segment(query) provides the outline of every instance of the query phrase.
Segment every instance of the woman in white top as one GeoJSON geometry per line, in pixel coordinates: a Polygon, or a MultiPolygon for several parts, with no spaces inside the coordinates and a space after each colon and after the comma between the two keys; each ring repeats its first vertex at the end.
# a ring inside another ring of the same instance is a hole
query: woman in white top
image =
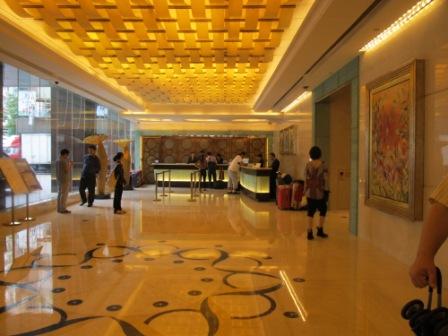
{"type": "Polygon", "coordinates": [[[245,152],[241,152],[240,154],[236,155],[229,165],[228,169],[229,187],[229,194],[238,194],[239,176],[240,167],[243,161],[244,155],[245,157],[245,152]]]}

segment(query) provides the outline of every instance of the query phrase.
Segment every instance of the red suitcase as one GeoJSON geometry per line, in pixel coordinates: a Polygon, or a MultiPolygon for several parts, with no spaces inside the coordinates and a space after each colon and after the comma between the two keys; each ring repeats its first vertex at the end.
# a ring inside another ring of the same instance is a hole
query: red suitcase
{"type": "Polygon", "coordinates": [[[301,204],[303,196],[304,188],[304,182],[299,180],[300,181],[294,181],[292,185],[292,195],[291,208],[296,209],[300,209],[301,204]]]}
{"type": "Polygon", "coordinates": [[[278,208],[282,210],[286,210],[290,209],[291,205],[291,201],[292,189],[290,185],[278,185],[277,188],[277,204],[278,208]]]}

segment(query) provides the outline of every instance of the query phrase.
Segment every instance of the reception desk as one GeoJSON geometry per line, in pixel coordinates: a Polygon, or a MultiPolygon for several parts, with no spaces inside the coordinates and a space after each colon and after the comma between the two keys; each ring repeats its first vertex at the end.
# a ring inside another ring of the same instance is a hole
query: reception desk
{"type": "MultiPolygon", "coordinates": [[[[153,163],[154,170],[154,174],[167,170],[171,170],[171,185],[174,187],[190,187],[191,173],[199,169],[193,164],[179,163],[153,163]]],[[[217,170],[217,179],[219,179],[219,173],[222,169],[224,173],[224,181],[227,182],[227,172],[228,164],[219,164],[217,170]]],[[[162,182],[161,181],[161,175],[158,182],[160,186],[162,182]]],[[[165,177],[168,179],[168,176],[165,177]]],[[[208,176],[207,179],[208,182],[208,176]]]]}
{"type": "Polygon", "coordinates": [[[241,167],[240,180],[240,184],[243,190],[243,193],[252,198],[258,201],[266,201],[270,200],[270,178],[271,168],[261,168],[245,167],[241,167]]]}

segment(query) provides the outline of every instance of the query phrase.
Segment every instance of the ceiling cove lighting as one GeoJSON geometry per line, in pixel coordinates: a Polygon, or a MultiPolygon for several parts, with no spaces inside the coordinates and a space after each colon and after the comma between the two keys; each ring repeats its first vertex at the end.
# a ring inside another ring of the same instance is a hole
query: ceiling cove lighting
{"type": "Polygon", "coordinates": [[[146,112],[143,112],[129,111],[126,111],[122,112],[122,115],[146,115],[150,113],[146,112]]]}
{"type": "Polygon", "coordinates": [[[265,119],[234,119],[231,121],[236,122],[255,122],[253,123],[258,122],[266,122],[269,120],[265,119]]]}
{"type": "Polygon", "coordinates": [[[405,25],[416,17],[420,12],[431,4],[435,0],[421,0],[415,5],[411,8],[390,26],[382,32],[360,49],[360,52],[365,52],[370,50],[378,45],[388,38],[394,33],[400,29],[405,25]]]}
{"type": "Polygon", "coordinates": [[[218,119],[185,119],[186,121],[191,122],[220,122],[220,120],[218,119]]]}
{"type": "Polygon", "coordinates": [[[151,122],[171,122],[172,120],[173,119],[168,119],[152,118],[139,118],[138,121],[151,122]]]}
{"type": "Polygon", "coordinates": [[[288,112],[294,108],[302,102],[308,98],[312,95],[312,92],[310,91],[305,91],[298,97],[282,110],[282,112],[288,112]]]}

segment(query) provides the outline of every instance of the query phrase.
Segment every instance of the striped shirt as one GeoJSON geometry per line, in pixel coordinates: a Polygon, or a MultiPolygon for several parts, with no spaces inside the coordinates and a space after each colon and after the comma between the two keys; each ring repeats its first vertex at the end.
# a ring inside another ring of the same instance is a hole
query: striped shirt
{"type": "Polygon", "coordinates": [[[430,201],[433,203],[436,202],[448,207],[448,176],[446,176],[443,180],[436,188],[433,192],[430,197],[430,201]]]}

